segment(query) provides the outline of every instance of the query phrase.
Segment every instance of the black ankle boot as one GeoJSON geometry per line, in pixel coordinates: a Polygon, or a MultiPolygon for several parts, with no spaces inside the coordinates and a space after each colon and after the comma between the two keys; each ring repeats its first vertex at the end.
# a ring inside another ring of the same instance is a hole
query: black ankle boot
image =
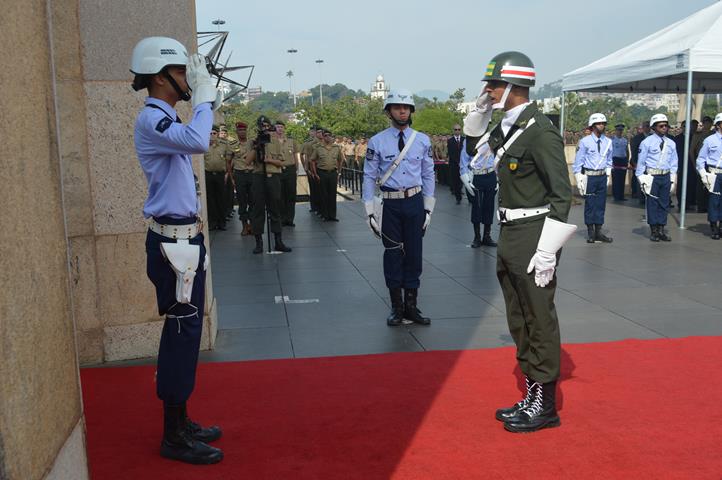
{"type": "Polygon", "coordinates": [[[387,326],[400,326],[403,322],[404,312],[404,308],[402,296],[402,288],[391,288],[389,290],[391,302],[391,311],[387,319],[387,326]]]}
{"type": "Polygon", "coordinates": [[[587,225],[588,232],[587,243],[591,243],[590,244],[595,242],[595,236],[594,225],[588,224],[590,225],[587,225]]]}
{"type": "Polygon", "coordinates": [[[253,254],[259,254],[263,253],[263,239],[262,235],[255,235],[255,240],[256,244],[254,250],[253,249],[253,254]]]}
{"type": "Polygon", "coordinates": [[[416,323],[423,325],[429,325],[432,321],[427,317],[423,317],[417,306],[417,301],[418,289],[404,289],[404,318],[416,323]]]}
{"type": "Polygon", "coordinates": [[[658,230],[658,236],[660,240],[665,242],[669,242],[671,241],[671,237],[666,234],[664,230],[664,225],[659,225],[657,226],[658,230]]]}
{"type": "Polygon", "coordinates": [[[482,240],[482,245],[492,247],[496,247],[497,243],[492,240],[490,233],[491,229],[491,225],[485,223],[484,228],[484,232],[482,240]]]}
{"type": "Polygon", "coordinates": [[[222,434],[220,427],[214,425],[209,427],[204,427],[194,422],[188,417],[186,404],[185,402],[181,405],[185,424],[188,432],[189,432],[193,439],[206,443],[214,442],[221,438],[222,434]]]}
{"type": "Polygon", "coordinates": [[[602,228],[602,224],[597,224],[593,227],[595,227],[595,240],[604,243],[612,243],[613,239],[603,234],[601,228],[602,228]]]}
{"type": "Polygon", "coordinates": [[[275,240],[274,244],[275,242],[274,250],[287,253],[292,251],[292,249],[291,248],[286,246],[283,242],[281,233],[275,233],[274,236],[275,240]]]}
{"type": "Polygon", "coordinates": [[[650,225],[651,232],[650,241],[654,242],[658,242],[660,241],[658,228],[657,225],[650,225]]]}
{"type": "Polygon", "coordinates": [[[526,387],[526,393],[524,398],[511,407],[498,409],[495,414],[495,418],[500,421],[504,422],[516,420],[519,412],[530,405],[532,401],[537,384],[530,380],[529,377],[525,377],[526,387]]]}
{"type": "Polygon", "coordinates": [[[473,224],[474,233],[474,237],[473,241],[471,245],[471,248],[480,248],[482,244],[480,229],[480,224],[476,223],[473,224]]]}
{"type": "Polygon", "coordinates": [[[220,462],[223,458],[223,452],[220,450],[194,438],[188,430],[185,417],[183,405],[164,405],[164,431],[160,451],[162,457],[192,464],[212,464],[220,462]]]}
{"type": "Polygon", "coordinates": [[[714,240],[719,240],[720,238],[720,227],[719,222],[711,222],[710,224],[712,235],[711,233],[711,238],[714,240]]]}
{"type": "Polygon", "coordinates": [[[537,383],[531,403],[525,408],[520,411],[516,417],[504,423],[504,428],[508,431],[516,433],[530,433],[545,428],[558,427],[561,422],[556,410],[555,400],[556,380],[548,383],[542,384],[537,383]]]}

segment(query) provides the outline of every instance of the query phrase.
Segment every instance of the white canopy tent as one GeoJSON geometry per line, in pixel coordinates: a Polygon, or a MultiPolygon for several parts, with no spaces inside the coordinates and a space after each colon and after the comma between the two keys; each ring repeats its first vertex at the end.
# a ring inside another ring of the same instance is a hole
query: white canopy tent
{"type": "MultiPolygon", "coordinates": [[[[686,119],[690,118],[692,93],[722,93],[722,2],[717,2],[684,19],[592,63],[564,75],[562,85],[561,130],[564,131],[564,97],[566,92],[577,91],[620,93],[686,93],[686,119]]],[[[680,229],[685,226],[687,181],[681,184],[682,194],[680,229]]],[[[686,122],[684,159],[689,157],[689,130],[690,122],[686,122]]],[[[684,177],[688,178],[688,161],[683,164],[684,177]]]]}

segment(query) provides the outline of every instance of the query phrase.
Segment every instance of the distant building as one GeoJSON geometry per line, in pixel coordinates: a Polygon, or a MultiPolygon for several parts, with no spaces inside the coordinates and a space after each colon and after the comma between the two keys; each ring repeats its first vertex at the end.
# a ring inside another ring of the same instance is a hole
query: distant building
{"type": "Polygon", "coordinates": [[[472,100],[474,101],[463,102],[458,105],[457,108],[458,111],[464,114],[467,114],[476,107],[476,100],[472,100]]]}
{"type": "Polygon", "coordinates": [[[389,90],[388,86],[386,84],[382,75],[379,75],[376,79],[375,83],[371,86],[370,94],[371,98],[379,98],[385,100],[388,94],[389,90]]]}

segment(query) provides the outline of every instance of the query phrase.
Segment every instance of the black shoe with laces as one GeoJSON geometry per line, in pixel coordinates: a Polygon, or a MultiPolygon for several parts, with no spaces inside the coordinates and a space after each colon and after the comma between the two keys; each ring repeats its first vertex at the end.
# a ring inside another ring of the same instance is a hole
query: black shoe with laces
{"type": "Polygon", "coordinates": [[[495,418],[500,421],[505,422],[515,420],[520,411],[529,406],[533,398],[535,390],[537,384],[530,380],[527,376],[525,380],[527,390],[524,398],[511,407],[498,409],[495,414],[495,418]]]}
{"type": "Polygon", "coordinates": [[[187,431],[191,435],[193,439],[206,443],[214,442],[221,438],[222,434],[220,427],[214,425],[209,427],[204,427],[190,419],[187,414],[186,404],[184,402],[182,405],[184,419],[187,431]]]}
{"type": "Polygon", "coordinates": [[[431,321],[430,318],[423,316],[417,306],[418,289],[404,289],[404,311],[403,315],[406,319],[418,324],[425,325],[430,325],[431,321]]]}
{"type": "Polygon", "coordinates": [[[160,453],[162,457],[187,463],[201,465],[219,463],[223,458],[223,452],[219,449],[211,446],[201,441],[195,439],[188,430],[184,413],[184,409],[182,405],[164,405],[164,429],[163,438],[161,442],[160,453]]]}
{"type": "Polygon", "coordinates": [[[520,411],[516,416],[504,423],[504,428],[508,431],[515,433],[529,433],[537,431],[544,428],[551,428],[560,426],[561,422],[556,410],[555,397],[556,381],[543,384],[537,383],[532,400],[528,406],[520,411]]]}

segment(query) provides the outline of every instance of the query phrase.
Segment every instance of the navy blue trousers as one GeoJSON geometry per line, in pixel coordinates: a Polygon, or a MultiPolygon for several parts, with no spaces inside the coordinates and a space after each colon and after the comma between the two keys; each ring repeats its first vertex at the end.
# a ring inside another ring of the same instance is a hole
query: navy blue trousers
{"type": "MultiPolygon", "coordinates": [[[[708,222],[715,222],[722,221],[722,197],[718,194],[710,193],[708,196],[708,222]]],[[[718,192],[722,191],[722,174],[717,174],[715,183],[713,191],[718,192]]]]}
{"type": "Polygon", "coordinates": [[[627,173],[628,161],[626,158],[618,157],[613,157],[612,186],[613,198],[616,200],[624,200],[624,193],[626,177],[627,173]]]}
{"type": "Polygon", "coordinates": [[[604,224],[604,217],[606,205],[607,181],[607,175],[600,176],[588,176],[585,200],[584,213],[584,220],[586,225],[604,224]]]}
{"type": "Polygon", "coordinates": [[[494,201],[496,193],[496,173],[493,172],[482,175],[474,175],[473,180],[473,184],[477,190],[476,195],[470,199],[472,204],[471,215],[471,223],[476,224],[492,225],[494,216],[494,201]]]}
{"type": "Polygon", "coordinates": [[[405,288],[414,289],[419,288],[422,269],[422,250],[423,226],[425,219],[425,213],[422,194],[418,193],[411,197],[403,199],[384,199],[383,203],[382,230],[382,241],[385,248],[383,262],[385,280],[388,288],[405,288]],[[399,248],[399,243],[403,243],[403,248],[399,248]]]}
{"type": "MultiPolygon", "coordinates": [[[[175,240],[164,237],[149,230],[146,237],[147,275],[155,287],[159,315],[193,315],[182,319],[166,318],[162,331],[157,362],[157,396],[167,404],[177,405],[187,401],[193,391],[201,337],[205,291],[205,273],[203,266],[206,252],[203,233],[190,240],[191,244],[200,245],[199,263],[194,282],[191,298],[191,303],[196,309],[187,304],[177,304],[175,295],[176,275],[160,250],[160,242],[175,243],[175,240]]],[[[180,221],[164,217],[156,220],[163,224],[187,224],[189,220],[180,221]]]]}
{"type": "Polygon", "coordinates": [[[664,175],[654,175],[651,191],[651,196],[646,197],[647,224],[651,225],[667,225],[667,209],[670,204],[670,189],[671,187],[670,174],[664,175]],[[653,196],[658,198],[651,198],[653,196]]]}

